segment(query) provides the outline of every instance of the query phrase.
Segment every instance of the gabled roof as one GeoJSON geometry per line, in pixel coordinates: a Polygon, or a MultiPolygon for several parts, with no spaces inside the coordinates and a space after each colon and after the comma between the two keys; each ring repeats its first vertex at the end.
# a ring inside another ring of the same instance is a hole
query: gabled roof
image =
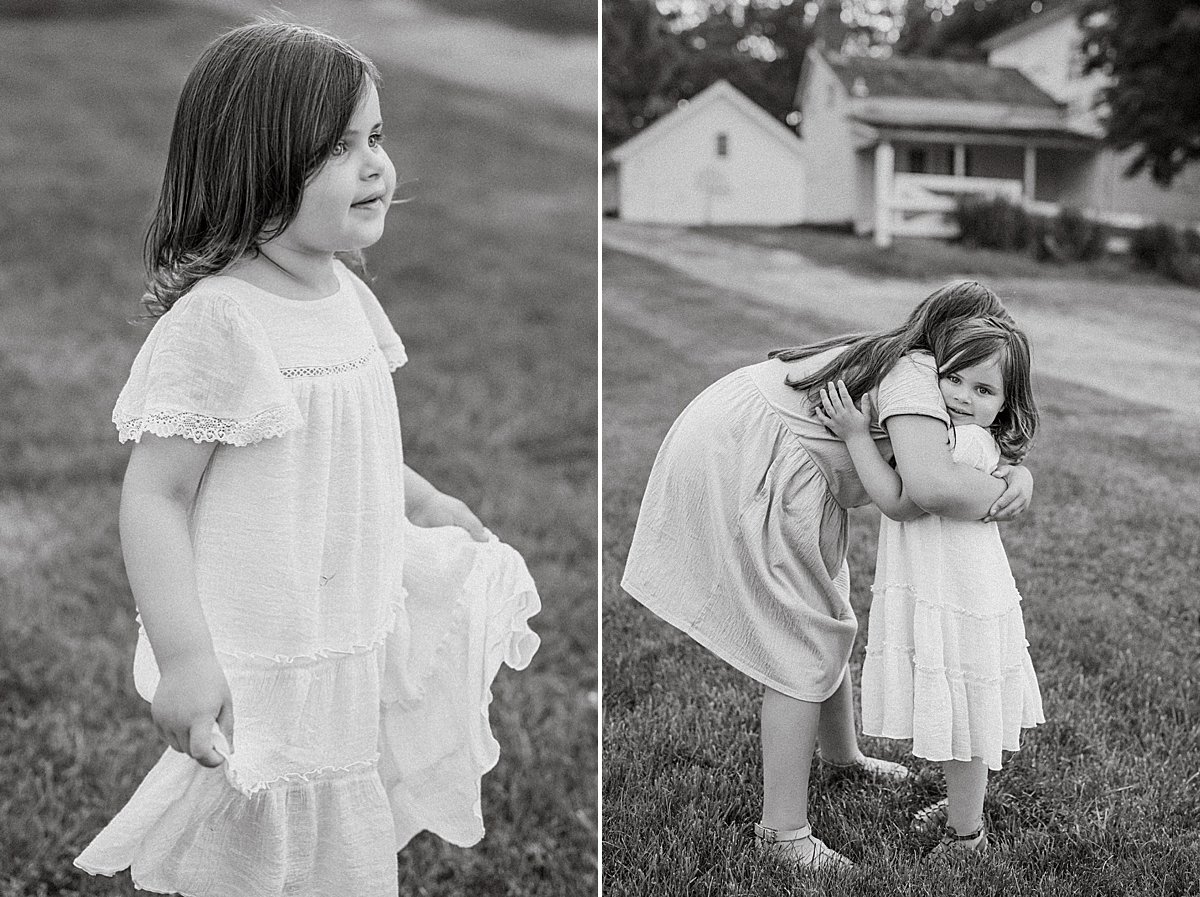
{"type": "Polygon", "coordinates": [[[671,111],[607,154],[613,160],[620,162],[648,147],[702,111],[723,102],[731,104],[737,112],[797,156],[802,159],[800,137],[735,88],[727,80],[721,79],[696,95],[685,105],[671,111]]]}
{"type": "Polygon", "coordinates": [[[989,53],[994,50],[1014,42],[1038,31],[1047,26],[1070,16],[1077,16],[1089,0],[1067,0],[1050,9],[1034,15],[1020,23],[1005,29],[979,43],[979,47],[989,53]]]}
{"type": "Polygon", "coordinates": [[[854,57],[825,52],[823,56],[852,98],[897,98],[965,101],[1055,109],[1061,105],[1038,87],[1017,69],[938,59],[854,57]]]}

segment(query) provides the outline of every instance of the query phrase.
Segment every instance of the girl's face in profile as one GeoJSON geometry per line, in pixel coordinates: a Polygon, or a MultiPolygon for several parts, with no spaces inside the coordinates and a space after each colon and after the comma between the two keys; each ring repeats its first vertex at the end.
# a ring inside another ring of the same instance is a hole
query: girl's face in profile
{"type": "Polygon", "coordinates": [[[382,123],[378,93],[374,84],[369,83],[342,136],[331,155],[305,186],[299,211],[289,227],[271,242],[303,253],[316,254],[363,249],[377,242],[383,234],[385,217],[394,192],[396,177],[395,170],[383,146],[382,123]]]}
{"type": "Polygon", "coordinates": [[[975,424],[985,429],[989,428],[1003,407],[1005,399],[1003,373],[999,356],[995,356],[985,361],[939,376],[939,386],[953,425],[975,424]]]}

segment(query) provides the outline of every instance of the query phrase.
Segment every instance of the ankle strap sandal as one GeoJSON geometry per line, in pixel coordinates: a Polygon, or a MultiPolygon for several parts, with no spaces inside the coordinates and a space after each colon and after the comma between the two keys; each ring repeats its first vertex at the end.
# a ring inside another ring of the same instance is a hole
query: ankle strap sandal
{"type": "Polygon", "coordinates": [[[974,832],[966,834],[958,834],[949,824],[945,828],[941,840],[930,853],[930,857],[955,852],[967,852],[984,853],[987,848],[987,836],[986,825],[981,821],[979,828],[974,832]]]}
{"type": "Polygon", "coordinates": [[[818,838],[813,835],[811,824],[795,830],[776,830],[756,823],[754,827],[756,843],[762,849],[768,851],[798,867],[810,869],[844,869],[853,865],[850,860],[826,845],[818,838]]]}

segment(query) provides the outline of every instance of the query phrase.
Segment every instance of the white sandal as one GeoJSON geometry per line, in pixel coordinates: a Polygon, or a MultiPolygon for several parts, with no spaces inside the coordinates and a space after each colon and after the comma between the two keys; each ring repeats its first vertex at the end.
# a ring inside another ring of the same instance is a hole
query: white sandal
{"type": "Polygon", "coordinates": [[[958,834],[953,827],[946,825],[942,839],[929,853],[927,858],[945,857],[953,853],[984,853],[987,849],[987,833],[986,826],[981,819],[979,827],[975,832],[963,835],[958,834]]]}
{"type": "Polygon", "coordinates": [[[760,849],[770,852],[800,868],[814,870],[822,869],[839,870],[846,869],[854,865],[849,859],[826,845],[818,838],[812,835],[811,825],[807,825],[800,829],[787,831],[779,831],[756,823],[754,828],[756,843],[760,849]]]}
{"type": "Polygon", "coordinates": [[[925,831],[943,826],[948,818],[948,798],[944,798],[914,813],[912,820],[912,829],[920,831],[925,831]]]}
{"type": "Polygon", "coordinates": [[[871,757],[860,753],[856,759],[847,764],[841,764],[825,759],[818,751],[818,756],[822,764],[841,771],[860,771],[875,777],[892,781],[902,781],[911,777],[912,773],[907,767],[901,764],[879,758],[871,757]]]}

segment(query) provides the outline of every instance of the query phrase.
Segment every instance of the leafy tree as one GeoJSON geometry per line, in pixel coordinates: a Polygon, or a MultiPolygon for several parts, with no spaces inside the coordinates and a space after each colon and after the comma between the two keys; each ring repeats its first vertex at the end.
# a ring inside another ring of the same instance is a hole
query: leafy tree
{"type": "Polygon", "coordinates": [[[603,0],[602,114],[604,147],[609,148],[625,140],[667,112],[723,77],[783,122],[794,109],[794,97],[806,49],[814,37],[801,0],[709,0],[698,12],[690,6],[686,18],[682,6],[664,15],[651,0],[603,0]]]}
{"type": "Polygon", "coordinates": [[[1119,150],[1136,149],[1126,176],[1132,176],[1147,168],[1154,181],[1166,188],[1185,166],[1200,157],[1200,0],[1094,0],[1083,13],[1085,71],[1102,71],[1112,82],[1102,92],[1102,114],[1109,143],[1119,150]]]}
{"type": "Polygon", "coordinates": [[[668,31],[667,24],[650,0],[602,0],[602,135],[605,148],[621,143],[649,123],[674,107],[681,95],[676,83],[682,64],[682,49],[679,39],[668,31]]]}
{"type": "Polygon", "coordinates": [[[986,54],[978,45],[993,35],[1038,14],[1062,5],[1071,0],[959,0],[947,5],[951,11],[943,12],[941,8],[931,9],[925,0],[909,0],[904,28],[893,49],[898,55],[953,59],[963,61],[986,61],[986,54]]]}

